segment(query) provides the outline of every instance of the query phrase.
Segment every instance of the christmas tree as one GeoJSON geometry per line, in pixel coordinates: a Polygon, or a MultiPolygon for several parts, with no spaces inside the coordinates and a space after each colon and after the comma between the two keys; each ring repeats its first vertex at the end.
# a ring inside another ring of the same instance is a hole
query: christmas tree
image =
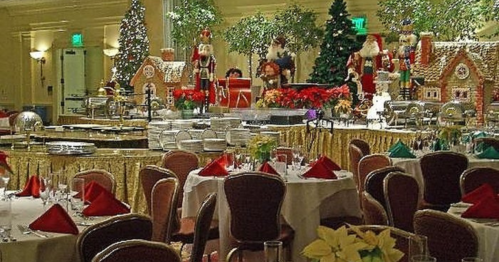
{"type": "Polygon", "coordinates": [[[119,40],[119,52],[115,58],[116,68],[116,79],[119,84],[129,92],[131,88],[129,85],[130,81],[140,67],[143,61],[149,54],[149,41],[147,35],[147,30],[144,22],[145,18],[145,8],[139,0],[132,0],[130,8],[125,15],[121,23],[119,40]]]}
{"type": "Polygon", "coordinates": [[[326,28],[320,54],[315,61],[314,70],[310,75],[308,82],[323,84],[329,84],[334,86],[338,86],[343,84],[347,75],[347,67],[346,65],[350,54],[355,51],[359,50],[362,45],[355,40],[356,33],[353,27],[352,21],[348,18],[349,14],[346,10],[346,5],[343,0],[335,0],[329,10],[330,19],[326,21],[326,28]]]}

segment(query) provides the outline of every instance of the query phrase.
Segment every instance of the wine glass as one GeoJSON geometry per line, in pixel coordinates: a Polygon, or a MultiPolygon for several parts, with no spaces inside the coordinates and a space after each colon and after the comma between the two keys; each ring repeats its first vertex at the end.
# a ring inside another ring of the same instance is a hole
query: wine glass
{"type": "Polygon", "coordinates": [[[242,148],[238,145],[237,144],[234,150],[234,159],[235,157],[234,166],[234,170],[238,170],[241,164],[242,160],[242,148]]]}
{"type": "Polygon", "coordinates": [[[51,195],[51,191],[53,190],[52,178],[50,177],[44,177],[40,176],[39,178],[40,184],[39,191],[40,199],[41,199],[45,209],[47,202],[51,195]]]}
{"type": "Polygon", "coordinates": [[[301,169],[301,161],[303,160],[304,156],[303,157],[302,147],[299,145],[295,145],[292,149],[292,154],[293,158],[292,160],[294,169],[295,167],[297,171],[301,169]]]}
{"type": "Polygon", "coordinates": [[[6,194],[7,186],[10,180],[11,175],[10,171],[2,167],[0,167],[0,187],[1,195],[0,197],[5,200],[6,198],[6,194]]]}
{"type": "Polygon", "coordinates": [[[72,178],[70,186],[70,196],[71,208],[76,211],[76,214],[80,214],[83,210],[85,198],[85,191],[84,193],[85,182],[84,178],[80,178],[74,177],[76,178],[72,178]]]}

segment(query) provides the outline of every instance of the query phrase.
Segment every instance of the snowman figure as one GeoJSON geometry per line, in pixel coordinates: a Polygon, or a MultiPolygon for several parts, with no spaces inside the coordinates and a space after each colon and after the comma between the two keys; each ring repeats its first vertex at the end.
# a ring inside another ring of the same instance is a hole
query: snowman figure
{"type": "Polygon", "coordinates": [[[384,110],[385,101],[390,101],[391,97],[389,93],[389,85],[392,81],[389,80],[389,72],[385,71],[378,71],[376,80],[374,81],[376,85],[376,93],[373,97],[372,101],[374,105],[368,110],[367,117],[368,122],[377,121],[382,122],[381,115],[384,110]]]}

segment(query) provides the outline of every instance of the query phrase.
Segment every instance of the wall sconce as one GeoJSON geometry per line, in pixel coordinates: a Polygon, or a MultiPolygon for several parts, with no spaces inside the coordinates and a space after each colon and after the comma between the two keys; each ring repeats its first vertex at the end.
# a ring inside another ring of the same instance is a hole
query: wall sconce
{"type": "Polygon", "coordinates": [[[40,75],[41,87],[44,88],[44,83],[45,77],[43,73],[43,65],[46,63],[46,59],[44,57],[44,52],[42,51],[31,51],[30,54],[31,58],[35,59],[40,65],[40,75]]]}
{"type": "Polygon", "coordinates": [[[116,48],[109,48],[107,49],[103,49],[104,54],[112,59],[114,59],[114,57],[118,54],[119,50],[116,48]]]}

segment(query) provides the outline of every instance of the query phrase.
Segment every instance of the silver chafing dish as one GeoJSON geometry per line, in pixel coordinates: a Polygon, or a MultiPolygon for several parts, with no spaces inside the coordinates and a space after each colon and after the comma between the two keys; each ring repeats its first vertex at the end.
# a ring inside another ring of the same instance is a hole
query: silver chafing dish
{"type": "Polygon", "coordinates": [[[438,119],[441,124],[465,125],[469,119],[476,116],[476,110],[471,102],[451,101],[444,104],[441,108],[438,115],[438,119]]]}
{"type": "Polygon", "coordinates": [[[83,100],[83,104],[82,106],[86,109],[86,113],[87,117],[89,117],[93,118],[96,116],[108,116],[107,113],[107,105],[108,97],[106,96],[99,96],[95,97],[87,97],[83,100]]]}
{"type": "Polygon", "coordinates": [[[396,125],[406,124],[407,122],[411,122],[422,123],[422,121],[427,121],[427,120],[431,122],[433,117],[436,117],[440,109],[442,103],[438,102],[428,101],[385,101],[383,115],[385,117],[387,125],[391,126],[396,125]]]}
{"type": "Polygon", "coordinates": [[[497,125],[497,122],[499,122],[499,101],[494,101],[488,106],[485,115],[485,124],[489,126],[493,126],[497,125]]]}

